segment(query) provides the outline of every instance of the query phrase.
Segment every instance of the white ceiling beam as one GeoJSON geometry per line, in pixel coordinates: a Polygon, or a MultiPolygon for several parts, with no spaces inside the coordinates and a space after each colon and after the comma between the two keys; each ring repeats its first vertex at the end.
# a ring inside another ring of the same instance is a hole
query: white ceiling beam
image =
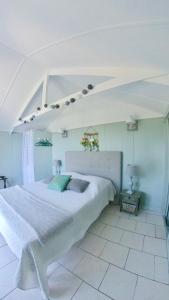
{"type": "Polygon", "coordinates": [[[169,74],[161,76],[160,76],[156,78],[153,78],[145,81],[147,82],[159,84],[167,86],[169,86],[169,74]]]}
{"type": "Polygon", "coordinates": [[[47,88],[48,78],[48,74],[46,74],[44,78],[43,84],[42,97],[42,107],[44,107],[44,106],[47,102],[47,88]]]}
{"type": "Polygon", "coordinates": [[[43,82],[44,80],[44,74],[42,78],[40,78],[40,79],[33,88],[30,93],[28,97],[21,108],[17,116],[17,118],[15,122],[10,131],[10,135],[12,133],[15,127],[15,124],[19,123],[20,124],[21,124],[19,120],[19,119],[22,115],[28,105],[39,88],[43,82]]]}
{"type": "MultiPolygon", "coordinates": [[[[37,117],[47,113],[52,110],[51,105],[57,105],[55,104],[64,105],[65,101],[70,99],[71,98],[76,98],[77,100],[81,98],[86,97],[115,88],[121,86],[137,82],[143,79],[142,76],[138,75],[136,76],[129,76],[121,78],[116,78],[108,80],[96,85],[93,90],[92,90],[86,95],[82,95],[81,91],[79,91],[77,92],[60,99],[50,104],[50,107],[44,108],[44,106],[42,107],[40,111],[33,112],[33,113],[23,119],[29,121],[32,115],[34,115],[37,117]]],[[[17,121],[14,127],[16,127],[20,125],[21,123],[18,121],[17,121]]],[[[39,88],[39,83],[38,86],[39,88]]],[[[30,97],[29,100],[30,102],[30,97]]]]}
{"type": "Polygon", "coordinates": [[[77,68],[73,67],[72,68],[68,68],[52,69],[48,71],[48,75],[55,76],[77,75],[86,76],[104,76],[117,77],[126,76],[124,77],[131,76],[137,76],[139,75],[140,77],[149,79],[151,78],[165,76],[169,75],[168,73],[163,73],[158,70],[153,69],[139,68],[117,67],[81,67],[77,68]]]}

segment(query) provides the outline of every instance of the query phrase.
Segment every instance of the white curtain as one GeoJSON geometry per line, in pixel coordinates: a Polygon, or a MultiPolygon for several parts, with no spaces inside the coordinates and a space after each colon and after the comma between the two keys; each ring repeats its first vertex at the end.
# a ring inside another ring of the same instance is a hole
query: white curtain
{"type": "Polygon", "coordinates": [[[22,146],[22,168],[23,180],[23,184],[28,184],[34,182],[34,164],[33,145],[33,132],[31,131],[27,131],[23,133],[22,146]]]}

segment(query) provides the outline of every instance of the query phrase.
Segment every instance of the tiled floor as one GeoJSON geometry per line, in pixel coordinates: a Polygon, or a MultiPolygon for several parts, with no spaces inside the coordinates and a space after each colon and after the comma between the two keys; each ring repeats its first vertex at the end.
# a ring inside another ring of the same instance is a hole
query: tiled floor
{"type": "MultiPolygon", "coordinates": [[[[124,213],[120,213],[118,206],[110,205],[105,209],[100,217],[89,229],[84,239],[71,249],[64,257],[54,264],[49,267],[48,274],[51,298],[61,300],[111,300],[169,300],[169,269],[166,244],[166,231],[162,217],[146,211],[142,211],[137,217],[124,213]]],[[[0,234],[0,299],[11,300],[42,300],[39,289],[24,291],[15,288],[13,279],[17,264],[17,260],[6,244],[0,234]]]]}

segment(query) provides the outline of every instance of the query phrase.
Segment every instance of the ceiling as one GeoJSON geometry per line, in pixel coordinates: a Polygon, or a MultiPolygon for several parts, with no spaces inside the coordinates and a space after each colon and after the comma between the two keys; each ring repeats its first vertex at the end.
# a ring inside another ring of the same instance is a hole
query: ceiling
{"type": "Polygon", "coordinates": [[[58,110],[43,110],[39,113],[36,112],[36,119],[32,122],[25,125],[19,125],[20,129],[30,128],[47,129],[51,131],[56,131],[60,128],[68,129],[120,121],[125,121],[128,117],[132,116],[138,119],[166,116],[169,110],[169,0],[158,1],[150,0],[133,1],[115,0],[33,0],[26,1],[18,0],[0,0],[1,7],[0,14],[0,131],[12,131],[18,128],[18,118],[24,118],[35,111],[37,106],[44,102],[44,94],[48,105],[54,102],[62,103],[62,108],[58,110]],[[86,96],[81,96],[81,90],[85,88],[89,82],[95,86],[86,96]],[[72,94],[76,97],[77,101],[71,105],[65,107],[64,103],[72,94]]]}

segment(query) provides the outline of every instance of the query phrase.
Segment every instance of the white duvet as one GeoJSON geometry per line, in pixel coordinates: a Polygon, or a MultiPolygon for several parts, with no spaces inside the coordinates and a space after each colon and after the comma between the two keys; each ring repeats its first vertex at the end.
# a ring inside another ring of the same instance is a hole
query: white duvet
{"type": "MultiPolygon", "coordinates": [[[[41,203],[42,206],[44,202],[44,209],[48,206],[54,210],[54,212],[56,207],[56,212],[61,211],[70,218],[69,224],[64,226],[60,226],[58,231],[57,229],[49,236],[45,238],[43,244],[39,242],[38,235],[33,225],[27,223],[29,212],[26,216],[24,211],[25,220],[18,215],[17,214],[11,219],[10,215],[11,211],[4,211],[4,204],[5,198],[9,200],[8,206],[15,194],[15,201],[17,201],[16,193],[17,189],[16,187],[5,190],[0,195],[0,225],[1,231],[12,250],[19,259],[19,263],[16,278],[16,286],[22,289],[26,289],[40,286],[42,294],[45,299],[50,299],[49,294],[47,280],[47,268],[49,264],[58,259],[68,251],[72,245],[83,237],[89,227],[97,218],[109,201],[114,199],[115,191],[112,183],[108,180],[99,177],[82,175],[75,173],[69,173],[73,177],[83,179],[91,182],[84,193],[78,193],[71,191],[58,192],[53,190],[49,190],[47,186],[43,181],[39,182],[22,187],[22,193],[18,191],[19,203],[22,203],[22,199],[29,201],[36,201],[41,203]]],[[[47,232],[46,224],[43,224],[42,220],[39,220],[40,227],[38,231],[47,232]]],[[[35,216],[32,216],[32,219],[41,218],[40,214],[37,214],[35,209],[35,216]]],[[[33,214],[34,209],[32,209],[33,214]]]]}

